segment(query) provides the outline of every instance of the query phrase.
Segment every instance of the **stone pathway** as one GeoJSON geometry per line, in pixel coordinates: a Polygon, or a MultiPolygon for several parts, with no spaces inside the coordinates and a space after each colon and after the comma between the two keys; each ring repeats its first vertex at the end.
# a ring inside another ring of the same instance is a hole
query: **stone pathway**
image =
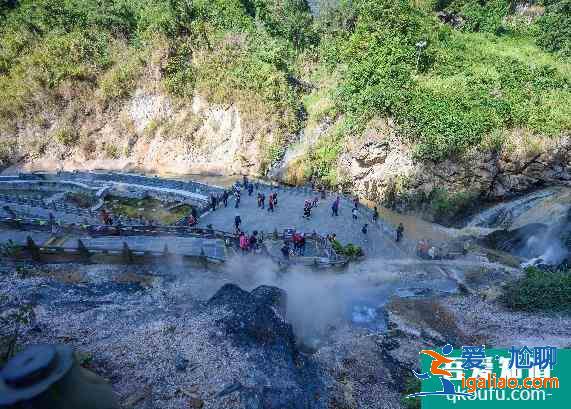
{"type": "Polygon", "coordinates": [[[406,256],[406,252],[393,241],[393,227],[386,225],[380,218],[377,225],[373,225],[370,213],[360,209],[358,220],[353,220],[351,212],[353,204],[342,197],[338,217],[331,217],[331,205],[335,199],[335,195],[328,195],[325,200],[321,200],[317,208],[312,209],[312,215],[310,220],[303,218],[303,208],[305,199],[312,199],[317,193],[312,193],[306,189],[289,189],[279,188],[278,193],[278,205],[274,213],[268,212],[267,207],[268,197],[270,190],[269,186],[261,186],[261,190],[266,196],[266,210],[257,208],[256,189],[250,197],[242,190],[240,208],[234,208],[235,201],[232,197],[228,203],[228,208],[221,207],[202,216],[200,220],[200,226],[212,224],[215,230],[234,231],[234,217],[239,214],[242,220],[241,229],[249,233],[255,230],[271,233],[276,229],[281,233],[285,228],[294,228],[299,231],[309,233],[314,231],[324,236],[335,232],[339,241],[345,245],[351,243],[362,246],[366,255],[388,258],[398,258],[406,256]],[[365,223],[370,225],[366,236],[360,230],[365,223]]]}

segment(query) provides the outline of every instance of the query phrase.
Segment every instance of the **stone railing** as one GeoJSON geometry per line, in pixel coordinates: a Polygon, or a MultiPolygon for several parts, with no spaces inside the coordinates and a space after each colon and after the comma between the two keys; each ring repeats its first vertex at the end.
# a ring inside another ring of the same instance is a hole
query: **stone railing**
{"type": "Polygon", "coordinates": [[[129,173],[111,172],[59,172],[55,174],[49,173],[37,173],[42,177],[48,178],[57,177],[61,179],[88,180],[93,181],[122,183],[149,186],[151,188],[162,188],[182,190],[207,196],[208,194],[221,192],[223,189],[219,187],[209,185],[194,181],[183,181],[153,177],[129,173]]]}

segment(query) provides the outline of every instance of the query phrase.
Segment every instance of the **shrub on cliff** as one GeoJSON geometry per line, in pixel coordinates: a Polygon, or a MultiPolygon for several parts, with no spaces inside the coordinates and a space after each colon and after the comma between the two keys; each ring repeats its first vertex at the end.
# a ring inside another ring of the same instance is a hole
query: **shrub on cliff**
{"type": "Polygon", "coordinates": [[[555,271],[547,271],[533,267],[525,270],[525,276],[507,285],[504,292],[503,299],[507,306],[515,310],[534,311],[571,311],[571,271],[567,270],[555,271]]]}

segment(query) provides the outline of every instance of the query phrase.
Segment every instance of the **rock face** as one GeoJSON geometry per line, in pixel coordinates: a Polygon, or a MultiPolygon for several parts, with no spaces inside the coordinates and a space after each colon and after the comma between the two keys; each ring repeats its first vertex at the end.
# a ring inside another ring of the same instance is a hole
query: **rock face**
{"type": "Polygon", "coordinates": [[[444,189],[451,193],[466,192],[491,201],[506,199],[542,186],[556,184],[571,185],[571,136],[567,135],[551,139],[529,136],[517,131],[512,133],[501,152],[482,153],[481,150],[469,152],[461,158],[437,163],[420,162],[414,159],[413,150],[396,133],[391,121],[380,121],[371,126],[360,140],[347,145],[339,161],[340,172],[344,177],[349,188],[363,197],[374,201],[395,200],[398,204],[399,196],[408,196],[416,194],[427,195],[434,189],[444,189]]]}
{"type": "Polygon", "coordinates": [[[76,139],[73,143],[61,144],[55,136],[62,126],[60,118],[55,117],[54,122],[47,127],[42,128],[32,123],[23,124],[16,135],[0,135],[16,139],[20,158],[25,160],[24,170],[54,169],[75,170],[107,169],[112,170],[139,170],[163,173],[187,174],[191,173],[238,174],[258,174],[264,165],[265,157],[263,146],[272,142],[272,133],[269,127],[251,123],[245,124],[241,113],[236,106],[211,104],[199,95],[194,96],[191,105],[179,105],[164,94],[137,89],[132,97],[118,106],[102,111],[95,110],[87,118],[74,125],[79,128],[73,131],[76,139]]]}

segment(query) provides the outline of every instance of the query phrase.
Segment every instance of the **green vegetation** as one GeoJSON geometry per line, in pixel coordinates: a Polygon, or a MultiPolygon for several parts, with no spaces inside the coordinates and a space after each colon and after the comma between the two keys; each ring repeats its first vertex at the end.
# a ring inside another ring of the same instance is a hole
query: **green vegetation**
{"type": "Polygon", "coordinates": [[[345,246],[343,246],[338,240],[332,241],[332,246],[336,253],[342,255],[351,259],[354,259],[362,256],[363,252],[361,247],[350,243],[345,246]]]}
{"type": "Polygon", "coordinates": [[[404,378],[404,387],[401,392],[402,396],[401,402],[404,408],[409,409],[421,409],[421,401],[419,397],[411,398],[406,397],[411,394],[421,392],[421,383],[419,379],[414,376],[412,372],[408,372],[404,378]]]}
{"type": "Polygon", "coordinates": [[[539,32],[539,45],[548,51],[555,52],[559,52],[567,57],[571,56],[571,0],[544,0],[545,6],[545,14],[538,20],[539,32]]]}
{"type": "Polygon", "coordinates": [[[449,224],[460,215],[461,216],[466,214],[476,202],[474,195],[464,192],[452,194],[443,189],[433,189],[427,199],[429,206],[429,213],[433,220],[438,223],[449,224]]]}
{"type": "Polygon", "coordinates": [[[507,306],[515,310],[534,311],[571,311],[571,271],[567,270],[555,271],[547,271],[536,268],[528,268],[525,272],[525,276],[514,282],[507,285],[504,292],[503,299],[507,306]]]}
{"type": "MultiPolygon", "coordinates": [[[[534,43],[535,39],[524,30],[514,31],[503,25],[504,18],[511,9],[510,2],[497,0],[484,3],[477,1],[440,1],[431,7],[424,2],[420,8],[405,0],[392,1],[356,1],[356,27],[342,39],[327,43],[321,47],[333,47],[336,51],[326,50],[324,54],[331,64],[340,64],[344,67],[343,78],[337,91],[337,103],[341,111],[347,114],[346,122],[354,132],[360,132],[374,116],[387,116],[395,118],[402,131],[414,143],[418,159],[438,161],[461,155],[482,143],[489,134],[521,127],[546,136],[558,135],[571,127],[570,61],[542,52],[534,43]],[[438,22],[433,12],[444,9],[454,11],[464,16],[465,24],[457,30],[438,22]]],[[[337,141],[333,140],[327,152],[335,152],[337,141]]]]}
{"type": "MultiPolygon", "coordinates": [[[[184,101],[198,91],[214,102],[236,103],[246,119],[266,120],[276,126],[273,154],[282,152],[287,137],[301,129],[301,107],[299,91],[291,81],[296,55],[317,44],[318,39],[307,4],[302,0],[259,0],[246,2],[239,0],[192,1],[186,0],[31,0],[11,1],[3,0],[0,4],[0,116],[5,131],[13,130],[17,121],[53,115],[49,108],[59,112],[67,110],[70,104],[66,96],[71,94],[78,100],[88,114],[93,100],[104,108],[128,96],[139,85],[143,85],[148,73],[158,69],[163,90],[184,101]]],[[[65,130],[52,135],[56,143],[72,146],[78,139],[65,130]]]]}
{"type": "MultiPolygon", "coordinates": [[[[337,161],[348,141],[361,135],[371,121],[381,118],[393,119],[401,136],[413,146],[418,160],[435,162],[459,158],[473,150],[502,152],[509,144],[510,135],[517,129],[542,138],[556,137],[571,130],[571,109],[570,18],[571,0],[532,1],[526,12],[518,9],[512,0],[355,0],[323,1],[320,16],[313,18],[304,0],[21,0],[5,0],[0,3],[0,126],[8,135],[22,119],[45,124],[56,113],[74,112],[70,124],[77,124],[93,110],[111,107],[138,87],[153,86],[146,79],[159,77],[161,90],[186,105],[197,91],[212,102],[238,105],[244,130],[257,137],[268,165],[280,159],[290,138],[306,125],[316,127],[325,122],[332,125],[303,161],[304,175],[311,174],[330,186],[344,182],[337,170],[337,161]],[[459,20],[453,26],[440,21],[436,13],[457,16],[459,20]]],[[[57,131],[53,136],[55,142],[72,147],[79,136],[57,131]]]]}
{"type": "Polygon", "coordinates": [[[112,196],[105,199],[105,208],[109,210],[112,214],[129,217],[135,219],[142,217],[148,221],[158,221],[164,224],[171,224],[190,214],[192,206],[184,204],[170,208],[169,204],[161,202],[160,200],[152,198],[138,199],[134,199],[115,197],[112,196]]]}

